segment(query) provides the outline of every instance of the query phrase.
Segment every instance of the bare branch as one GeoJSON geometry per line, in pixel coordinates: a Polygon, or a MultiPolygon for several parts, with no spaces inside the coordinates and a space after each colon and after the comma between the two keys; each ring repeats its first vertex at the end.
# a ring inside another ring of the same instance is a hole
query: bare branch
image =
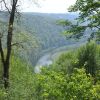
{"type": "Polygon", "coordinates": [[[6,0],[2,0],[5,6],[9,13],[10,14],[11,13],[8,7],[7,6],[6,2],[4,1],[6,0]]]}
{"type": "Polygon", "coordinates": [[[25,42],[23,42],[18,42],[11,44],[11,46],[15,46],[22,45],[20,44],[25,42]]]}
{"type": "Polygon", "coordinates": [[[17,14],[14,16],[19,19],[21,17],[20,11],[19,13],[17,10],[17,8],[15,12],[17,14]],[[18,17],[19,17],[19,18],[18,18],[18,17]]]}
{"type": "Polygon", "coordinates": [[[16,5],[18,1],[19,0],[13,0],[13,3],[16,7],[16,5]]]}

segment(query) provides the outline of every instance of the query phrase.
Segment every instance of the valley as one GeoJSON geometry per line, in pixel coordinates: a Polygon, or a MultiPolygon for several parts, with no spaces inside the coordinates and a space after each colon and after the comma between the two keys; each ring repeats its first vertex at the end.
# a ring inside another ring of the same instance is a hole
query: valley
{"type": "Polygon", "coordinates": [[[79,43],[74,43],[70,45],[64,46],[57,48],[52,49],[51,51],[47,50],[44,54],[44,55],[40,57],[36,64],[34,69],[35,73],[39,73],[41,68],[46,66],[46,67],[50,65],[57,60],[57,57],[58,59],[61,54],[62,56],[62,54],[72,50],[74,51],[74,48],[76,50],[80,47],[86,44],[86,42],[82,43],[84,42],[77,42],[79,43]]]}
{"type": "MultiPolygon", "coordinates": [[[[76,13],[57,14],[40,13],[22,13],[19,21],[17,23],[17,19],[15,19],[15,27],[13,41],[13,42],[17,43],[16,42],[24,41],[26,42],[22,43],[23,46],[26,50],[23,51],[23,48],[22,51],[18,49],[20,57],[31,63],[34,67],[36,65],[39,59],[47,53],[51,53],[57,49],[65,47],[67,47],[67,45],[72,45],[76,43],[80,43],[79,44],[87,40],[88,36],[84,36],[80,39],[79,40],[71,39],[67,39],[62,33],[65,29],[62,25],[58,25],[57,22],[57,21],[67,19],[75,23],[74,19],[78,17],[78,14],[76,13]],[[17,36],[17,40],[16,38],[17,36]],[[21,51],[21,55],[20,53],[21,51]]],[[[0,15],[1,17],[0,21],[6,22],[7,20],[7,14],[6,12],[2,12],[0,15]]],[[[61,49],[60,51],[62,51],[61,49]]],[[[18,52],[17,53],[18,55],[18,52]]]]}

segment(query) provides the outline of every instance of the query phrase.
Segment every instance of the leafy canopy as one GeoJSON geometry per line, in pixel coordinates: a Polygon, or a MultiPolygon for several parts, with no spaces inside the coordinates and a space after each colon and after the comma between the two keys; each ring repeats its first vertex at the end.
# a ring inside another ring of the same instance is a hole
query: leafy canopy
{"type": "Polygon", "coordinates": [[[96,35],[98,36],[100,33],[100,0],[77,0],[75,4],[69,7],[69,12],[79,12],[79,17],[75,20],[77,20],[77,23],[73,25],[72,23],[66,25],[68,26],[70,25],[69,31],[68,29],[67,31],[68,33],[79,34],[77,33],[81,34],[81,35],[77,35],[80,36],[81,36],[84,32],[86,29],[90,29],[92,30],[91,33],[91,38],[92,38],[96,35]]]}

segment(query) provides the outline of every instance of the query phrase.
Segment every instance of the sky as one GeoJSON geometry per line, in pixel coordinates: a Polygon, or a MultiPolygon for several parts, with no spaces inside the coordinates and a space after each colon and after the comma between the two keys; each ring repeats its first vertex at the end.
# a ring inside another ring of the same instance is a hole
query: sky
{"type": "Polygon", "coordinates": [[[20,8],[21,11],[24,12],[33,12],[48,13],[66,13],[67,11],[67,9],[69,6],[74,4],[76,0],[38,0],[38,4],[36,1],[37,4],[36,5],[31,1],[33,0],[21,0],[24,1],[20,3],[22,6],[20,8]]]}

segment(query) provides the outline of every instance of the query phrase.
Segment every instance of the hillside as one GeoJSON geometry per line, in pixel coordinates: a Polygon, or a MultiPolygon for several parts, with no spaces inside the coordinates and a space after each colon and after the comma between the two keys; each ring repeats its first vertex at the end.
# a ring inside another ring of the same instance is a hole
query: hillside
{"type": "MultiPolygon", "coordinates": [[[[68,44],[68,42],[65,37],[66,36],[64,36],[60,33],[65,30],[64,29],[62,26],[58,25],[57,25],[56,21],[58,20],[68,18],[64,16],[67,16],[67,14],[47,14],[43,13],[45,14],[39,13],[23,13],[22,18],[22,28],[23,28],[28,32],[33,34],[37,37],[39,42],[43,49],[46,49],[52,47],[58,47],[63,45],[68,44]]],[[[70,17],[68,13],[69,19],[70,17]]],[[[75,17],[74,15],[73,20],[75,17]]],[[[71,19],[72,21],[72,16],[71,19]]]]}
{"type": "MultiPolygon", "coordinates": [[[[65,30],[64,27],[57,24],[57,21],[61,19],[67,19],[72,21],[73,23],[74,21],[74,19],[79,15],[75,13],[59,14],[54,14],[38,13],[22,13],[21,16],[22,17],[16,18],[15,29],[14,34],[19,36],[18,37],[17,40],[16,38],[17,42],[21,40],[24,36],[23,34],[22,35],[18,35],[18,34],[23,33],[27,35],[30,39],[31,39],[32,43],[27,43],[24,45],[34,45],[33,41],[35,41],[35,45],[38,45],[35,47],[31,48],[31,49],[28,53],[24,53],[23,50],[20,55],[25,57],[22,58],[27,58],[34,66],[36,62],[45,52],[52,50],[52,49],[61,47],[66,46],[70,44],[72,44],[76,42],[76,41],[71,40],[67,40],[65,36],[62,34],[61,33],[65,30]]],[[[8,15],[7,13],[3,12],[1,13],[0,14],[0,21],[5,22],[7,21],[8,15]]],[[[84,39],[83,39],[79,41],[84,41],[84,39]]],[[[29,42],[28,40],[27,42],[29,42]]]]}

